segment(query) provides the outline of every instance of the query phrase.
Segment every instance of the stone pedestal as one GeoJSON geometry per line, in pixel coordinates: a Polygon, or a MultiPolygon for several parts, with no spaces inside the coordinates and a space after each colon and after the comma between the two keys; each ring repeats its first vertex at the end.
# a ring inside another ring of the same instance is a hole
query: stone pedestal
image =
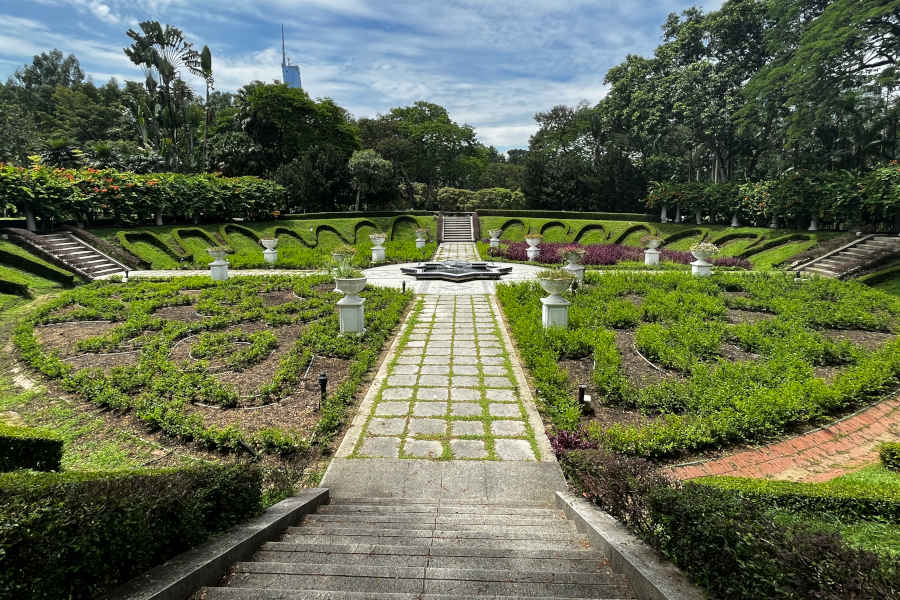
{"type": "Polygon", "coordinates": [[[661,208],[660,221],[662,223],[667,223],[669,219],[668,220],[667,211],[667,207],[664,203],[661,208]]]}
{"type": "Polygon", "coordinates": [[[530,246],[526,249],[526,253],[528,260],[533,261],[537,259],[540,255],[540,249],[536,246],[530,246]]]}
{"type": "Polygon", "coordinates": [[[269,264],[275,264],[277,260],[278,254],[277,249],[265,249],[263,252],[265,262],[269,264]]]}
{"type": "Polygon", "coordinates": [[[227,260],[221,259],[216,259],[209,265],[211,278],[215,281],[223,281],[228,279],[228,268],[229,264],[227,260]]]}
{"type": "Polygon", "coordinates": [[[555,327],[568,328],[568,308],[571,303],[561,296],[552,296],[541,298],[542,308],[542,325],[546,329],[555,327]]]}
{"type": "Polygon", "coordinates": [[[499,238],[490,238],[489,241],[489,247],[492,248],[498,248],[499,246],[499,238]]]}
{"type": "Polygon", "coordinates": [[[571,263],[564,267],[565,270],[573,275],[579,283],[583,282],[584,278],[585,266],[578,264],[571,263]]]}
{"type": "Polygon", "coordinates": [[[695,221],[696,225],[701,225],[702,223],[702,214],[700,210],[695,210],[695,221]]]}
{"type": "Polygon", "coordinates": [[[376,246],[372,248],[372,262],[377,263],[385,261],[385,247],[376,246]]]}
{"type": "Polygon", "coordinates": [[[691,263],[692,269],[692,275],[700,277],[704,277],[712,275],[712,267],[711,263],[698,259],[691,263]]]}
{"type": "Polygon", "coordinates": [[[737,213],[733,214],[731,222],[730,227],[739,227],[740,225],[737,214],[735,214],[737,213]]]}
{"type": "Polygon", "coordinates": [[[349,295],[344,297],[337,302],[339,317],[340,332],[343,334],[363,334],[365,331],[365,320],[364,309],[365,299],[361,297],[353,295],[349,295]]]}
{"type": "Polygon", "coordinates": [[[659,250],[653,248],[649,248],[644,250],[645,265],[650,266],[655,266],[659,265],[660,258],[660,254],[659,250]]]}
{"type": "Polygon", "coordinates": [[[768,226],[771,229],[777,229],[778,225],[776,216],[773,216],[768,226]]]}
{"type": "Polygon", "coordinates": [[[808,228],[808,231],[813,231],[811,232],[817,231],[818,227],[817,219],[814,215],[811,219],[811,220],[810,224],[808,228]]]}
{"type": "Polygon", "coordinates": [[[415,244],[417,249],[419,249],[423,248],[426,244],[426,240],[422,239],[416,239],[415,244]]]}

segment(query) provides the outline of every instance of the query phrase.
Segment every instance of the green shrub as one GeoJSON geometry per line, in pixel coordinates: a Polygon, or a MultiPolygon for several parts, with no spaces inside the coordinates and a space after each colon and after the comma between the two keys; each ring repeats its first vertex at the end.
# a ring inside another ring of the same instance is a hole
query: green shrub
{"type": "Polygon", "coordinates": [[[13,471],[19,469],[30,469],[38,471],[54,471],[59,470],[63,451],[63,440],[54,432],[28,427],[17,427],[0,423],[0,472],[13,471]]]}
{"type": "Polygon", "coordinates": [[[850,487],[846,485],[836,485],[831,482],[819,483],[807,483],[732,477],[704,477],[691,482],[734,492],[745,500],[767,508],[780,509],[807,514],[809,516],[820,516],[824,513],[853,520],[874,520],[900,524],[900,492],[896,489],[885,489],[872,486],[850,487]]]}
{"type": "Polygon", "coordinates": [[[886,468],[896,471],[900,471],[900,443],[896,442],[891,442],[887,443],[883,443],[879,448],[879,456],[882,463],[886,468]]]}
{"type": "Polygon", "coordinates": [[[242,465],[208,465],[188,468],[84,473],[39,474],[28,472],[0,475],[0,555],[3,567],[0,571],[0,598],[33,599],[58,598],[86,599],[100,596],[110,588],[204,540],[211,533],[223,530],[255,514],[260,510],[261,476],[258,469],[242,465]]]}

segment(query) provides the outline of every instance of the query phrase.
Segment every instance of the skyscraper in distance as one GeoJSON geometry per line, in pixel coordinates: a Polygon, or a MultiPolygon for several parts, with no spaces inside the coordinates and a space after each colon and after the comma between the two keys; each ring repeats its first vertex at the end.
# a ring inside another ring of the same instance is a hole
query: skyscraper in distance
{"type": "Polygon", "coordinates": [[[290,88],[301,88],[300,69],[298,65],[291,65],[287,59],[285,49],[284,28],[282,24],[282,73],[283,77],[282,81],[290,88]]]}

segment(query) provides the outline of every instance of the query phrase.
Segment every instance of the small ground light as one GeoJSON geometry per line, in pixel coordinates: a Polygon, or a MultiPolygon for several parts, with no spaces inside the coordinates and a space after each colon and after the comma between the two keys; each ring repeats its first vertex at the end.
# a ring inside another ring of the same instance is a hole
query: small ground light
{"type": "Polygon", "coordinates": [[[577,397],[579,405],[581,405],[585,402],[586,386],[585,384],[579,384],[578,389],[578,395],[577,397]]]}
{"type": "Polygon", "coordinates": [[[318,377],[318,381],[320,389],[320,395],[319,408],[320,410],[326,396],[327,385],[328,381],[328,376],[326,372],[322,372],[318,377]]]}
{"type": "Polygon", "coordinates": [[[402,281],[402,293],[405,293],[406,289],[406,280],[402,281]]]}

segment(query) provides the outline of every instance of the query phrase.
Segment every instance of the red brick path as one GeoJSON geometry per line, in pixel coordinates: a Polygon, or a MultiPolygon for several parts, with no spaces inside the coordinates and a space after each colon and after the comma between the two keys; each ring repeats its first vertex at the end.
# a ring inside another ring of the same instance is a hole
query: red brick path
{"type": "Polygon", "coordinates": [[[878,461],[878,445],[884,441],[900,441],[900,397],[878,404],[846,419],[823,428],[794,438],[705,462],[672,468],[669,472],[679,479],[683,480],[709,475],[723,475],[809,482],[826,481],[874,462],[878,461]]]}

